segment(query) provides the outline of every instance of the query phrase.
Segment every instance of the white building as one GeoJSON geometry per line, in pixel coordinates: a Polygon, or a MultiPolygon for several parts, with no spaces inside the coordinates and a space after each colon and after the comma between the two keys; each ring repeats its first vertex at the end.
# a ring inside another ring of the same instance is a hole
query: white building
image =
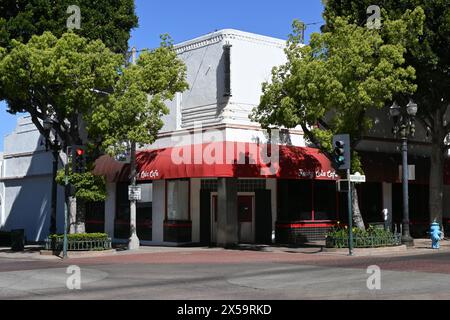
{"type": "Polygon", "coordinates": [[[4,200],[5,198],[5,191],[4,184],[2,180],[4,172],[3,165],[3,154],[4,153],[0,152],[0,226],[3,226],[4,224],[5,204],[4,200]]]}
{"type": "MultiPolygon", "coordinates": [[[[3,197],[1,226],[1,230],[25,229],[25,234],[28,242],[40,242],[48,236],[50,224],[51,181],[52,159],[51,153],[45,151],[45,141],[40,135],[29,117],[18,118],[16,130],[5,137],[2,174],[0,178],[0,198],[3,197]],[[2,192],[2,185],[5,187],[2,192]]],[[[61,190],[58,202],[58,212],[59,230],[63,231],[63,199],[61,190]]]]}
{"type": "MultiPolygon", "coordinates": [[[[291,226],[291,219],[279,220],[280,210],[287,214],[289,205],[299,199],[284,197],[277,189],[282,186],[284,195],[288,189],[298,187],[294,182],[290,186],[287,180],[292,179],[305,182],[304,188],[313,189],[313,181],[317,180],[316,187],[323,186],[326,194],[334,193],[331,198],[334,203],[336,175],[329,162],[315,150],[306,148],[302,132],[298,130],[285,131],[277,138],[262,130],[259,125],[250,121],[249,116],[254,108],[259,105],[263,82],[270,81],[272,68],[287,62],[284,50],[286,42],[282,40],[235,30],[222,30],[176,45],[175,50],[187,66],[187,78],[190,88],[185,92],[178,94],[175,100],[168,104],[171,113],[164,118],[165,125],[156,144],[142,149],[139,158],[139,179],[145,198],[138,207],[138,234],[144,244],[216,243],[226,245],[240,242],[253,243],[270,243],[273,232],[277,231],[279,238],[289,238],[293,233],[306,237],[322,236],[336,219],[334,211],[332,217],[319,210],[315,219],[313,205],[308,212],[300,213],[295,221],[303,221],[291,226]],[[267,144],[282,145],[286,147],[280,151],[280,164],[286,164],[278,173],[260,173],[262,162],[260,158],[267,144]],[[174,163],[173,155],[182,149],[187,152],[195,147],[193,158],[183,163],[174,163]],[[215,154],[240,163],[206,163],[205,152],[215,154]],[[279,208],[283,200],[285,208],[279,208]]],[[[101,167],[108,167],[108,161],[104,158],[98,164],[97,173],[107,173],[113,177],[125,177],[125,181],[110,179],[108,187],[110,197],[106,203],[105,227],[108,233],[117,240],[127,238],[129,234],[129,203],[127,197],[127,175],[120,166],[114,175],[101,167]]]]}
{"type": "MultiPolygon", "coordinates": [[[[270,135],[249,119],[249,113],[259,104],[262,83],[270,80],[272,68],[286,62],[284,40],[228,29],[212,33],[177,45],[175,49],[187,66],[187,78],[190,88],[168,103],[170,114],[164,117],[164,126],[155,144],[141,149],[138,157],[139,183],[142,189],[142,199],[138,204],[138,235],[144,245],[176,245],[187,243],[230,245],[240,242],[253,243],[269,243],[275,231],[279,242],[299,243],[307,240],[323,238],[325,232],[338,221],[346,221],[345,195],[336,193],[336,174],[328,160],[314,149],[307,147],[301,130],[281,131],[279,137],[270,135]],[[266,151],[267,144],[276,147],[269,156],[266,151]],[[277,152],[280,161],[274,161],[277,152]]],[[[16,130],[5,139],[4,175],[0,180],[5,184],[2,229],[25,228],[29,242],[43,240],[49,233],[52,154],[47,153],[42,139],[28,118],[20,119],[16,130]]],[[[393,212],[396,224],[401,222],[401,199],[399,199],[398,142],[390,138],[386,128],[377,127],[360,147],[366,153],[363,160],[367,167],[368,183],[360,186],[363,216],[367,222],[380,221],[382,209],[386,208],[393,212]]],[[[107,232],[116,241],[127,241],[129,234],[128,167],[103,156],[97,163],[96,173],[107,175],[108,200],[103,204],[90,204],[87,219],[87,230],[107,232]]],[[[426,208],[426,165],[423,159],[428,145],[416,146],[412,143],[411,163],[416,165],[416,183],[412,182],[412,208],[426,208]]],[[[58,231],[62,232],[63,212],[62,189],[58,201],[58,231]]],[[[379,112],[380,123],[386,123],[385,112],[379,112]]],[[[418,220],[427,214],[416,212],[418,220]]]]}

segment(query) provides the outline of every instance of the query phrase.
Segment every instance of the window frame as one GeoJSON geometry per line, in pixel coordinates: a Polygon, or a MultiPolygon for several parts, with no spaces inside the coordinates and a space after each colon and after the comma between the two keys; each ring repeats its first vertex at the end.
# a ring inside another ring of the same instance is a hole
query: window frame
{"type": "Polygon", "coordinates": [[[173,220],[169,220],[168,217],[168,184],[169,182],[178,181],[187,181],[188,183],[188,211],[188,220],[174,220],[177,221],[184,221],[188,222],[192,221],[191,210],[191,179],[187,178],[189,179],[173,179],[165,180],[165,222],[170,221],[175,221],[173,220]]]}

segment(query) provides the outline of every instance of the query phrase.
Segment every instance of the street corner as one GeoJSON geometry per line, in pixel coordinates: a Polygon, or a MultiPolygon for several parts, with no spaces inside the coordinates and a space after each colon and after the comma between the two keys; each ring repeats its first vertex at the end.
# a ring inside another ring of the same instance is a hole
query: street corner
{"type": "Polygon", "coordinates": [[[76,290],[81,290],[84,286],[101,281],[108,277],[108,273],[93,268],[81,267],[75,265],[71,265],[64,268],[50,268],[27,270],[0,272],[0,298],[12,299],[16,296],[23,296],[34,295],[42,291],[57,290],[65,289],[69,291],[76,290]]]}

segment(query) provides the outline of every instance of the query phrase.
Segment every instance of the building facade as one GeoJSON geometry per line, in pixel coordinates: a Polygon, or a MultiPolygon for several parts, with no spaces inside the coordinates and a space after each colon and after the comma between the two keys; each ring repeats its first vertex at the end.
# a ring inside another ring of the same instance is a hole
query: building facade
{"type": "Polygon", "coordinates": [[[4,224],[5,206],[5,200],[4,202],[5,196],[5,190],[3,180],[2,180],[4,172],[3,167],[3,154],[4,153],[0,152],[0,225],[2,225],[4,224]]]}
{"type": "MultiPolygon", "coordinates": [[[[306,142],[300,128],[267,132],[248,117],[260,101],[262,82],[270,81],[272,68],[286,62],[284,40],[228,29],[216,32],[176,45],[175,50],[186,65],[189,88],[167,104],[170,113],[164,117],[164,127],[154,145],[141,147],[138,156],[138,182],[141,189],[141,198],[137,206],[137,233],[143,245],[171,245],[196,244],[228,246],[238,243],[270,243],[274,241],[293,244],[322,239],[327,231],[338,221],[347,222],[346,194],[337,193],[336,182],[338,177],[329,160],[306,142]]],[[[48,234],[50,219],[51,172],[52,157],[45,149],[45,143],[27,117],[18,121],[17,129],[5,139],[4,168],[0,183],[4,184],[4,204],[1,227],[5,229],[25,228],[28,241],[42,241],[48,234]]],[[[386,109],[374,113],[375,127],[359,146],[368,182],[358,186],[362,213],[366,223],[381,221],[383,208],[393,214],[393,222],[400,224],[402,210],[399,142],[392,138],[386,109]]],[[[130,203],[128,199],[129,166],[105,156],[97,161],[95,173],[106,176],[108,197],[104,203],[87,204],[86,228],[88,232],[106,232],[117,242],[126,242],[130,235],[130,203]]],[[[429,143],[426,139],[426,132],[419,128],[417,138],[411,143],[410,158],[412,178],[411,183],[411,220],[416,224],[428,227],[428,191],[427,184],[429,143]]],[[[58,191],[58,231],[62,233],[63,211],[63,190],[58,191]]],[[[450,216],[450,189],[446,187],[446,217],[450,216]]]]}
{"type": "MultiPolygon", "coordinates": [[[[28,242],[39,242],[43,240],[49,235],[50,221],[51,195],[52,154],[46,151],[45,140],[39,133],[29,117],[18,118],[16,129],[10,134],[5,137],[2,171],[3,175],[0,178],[0,198],[2,198],[2,216],[0,228],[7,231],[23,228],[28,242]]],[[[63,231],[63,190],[60,188],[58,199],[58,230],[63,231]]]]}

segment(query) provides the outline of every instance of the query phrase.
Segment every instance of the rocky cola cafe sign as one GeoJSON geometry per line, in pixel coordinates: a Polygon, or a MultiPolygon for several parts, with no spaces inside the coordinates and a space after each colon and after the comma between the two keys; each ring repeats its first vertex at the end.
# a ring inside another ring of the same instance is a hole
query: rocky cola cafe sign
{"type": "Polygon", "coordinates": [[[337,174],[335,170],[327,170],[329,171],[321,170],[313,171],[301,169],[299,169],[298,172],[299,177],[303,179],[322,179],[335,180],[339,179],[339,175],[337,174]]]}

